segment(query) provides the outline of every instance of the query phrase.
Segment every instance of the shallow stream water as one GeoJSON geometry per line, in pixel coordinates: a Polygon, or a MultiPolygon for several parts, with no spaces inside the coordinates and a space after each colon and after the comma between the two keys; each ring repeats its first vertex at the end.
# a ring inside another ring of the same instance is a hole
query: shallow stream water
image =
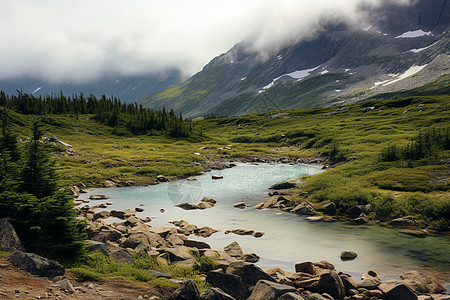
{"type": "Polygon", "coordinates": [[[191,239],[203,240],[210,244],[213,249],[220,249],[234,241],[238,241],[245,253],[255,252],[262,258],[257,264],[263,268],[280,267],[288,271],[294,271],[294,264],[299,262],[327,260],[335,265],[337,270],[349,273],[357,278],[361,274],[373,269],[383,279],[395,278],[408,271],[415,270],[426,273],[434,273],[444,280],[446,288],[450,289],[450,236],[415,236],[403,233],[399,230],[377,226],[352,225],[341,222],[311,222],[302,216],[277,210],[257,210],[252,207],[265,200],[269,191],[268,187],[275,183],[300,176],[311,175],[321,172],[321,166],[313,165],[249,164],[241,164],[230,169],[212,171],[197,177],[195,181],[181,180],[147,186],[121,188],[93,189],[82,197],[87,197],[91,194],[105,194],[111,198],[106,201],[92,201],[91,205],[103,202],[111,202],[110,210],[141,207],[145,210],[137,215],[141,217],[151,216],[150,226],[174,226],[168,222],[183,219],[199,227],[208,226],[221,230],[208,238],[190,236],[191,239]],[[199,203],[204,196],[215,198],[218,202],[213,208],[187,211],[174,206],[182,202],[199,203]],[[239,228],[265,232],[264,237],[242,236],[231,234],[224,234],[225,230],[239,228]],[[354,261],[340,261],[340,253],[344,250],[355,251],[358,255],[354,261]],[[232,206],[238,202],[244,202],[250,206],[241,210],[232,206]],[[222,175],[224,179],[212,180],[211,175],[222,175]],[[160,209],[166,210],[161,214],[160,209]]]}

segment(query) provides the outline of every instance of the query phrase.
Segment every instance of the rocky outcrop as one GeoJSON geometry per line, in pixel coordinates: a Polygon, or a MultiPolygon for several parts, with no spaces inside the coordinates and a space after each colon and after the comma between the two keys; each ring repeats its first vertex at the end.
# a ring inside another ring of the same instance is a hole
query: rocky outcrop
{"type": "Polygon", "coordinates": [[[14,228],[10,222],[5,218],[1,219],[0,220],[0,250],[9,251],[9,252],[13,252],[17,250],[20,251],[24,251],[24,249],[18,236],[14,228]]]}
{"type": "Polygon", "coordinates": [[[200,294],[199,300],[236,300],[235,298],[226,293],[222,290],[219,288],[211,288],[206,291],[200,294]]]}
{"type": "Polygon", "coordinates": [[[224,247],[224,251],[229,255],[232,257],[239,259],[243,258],[244,254],[244,253],[238,242],[235,241],[230,244],[224,247]]]}
{"type": "Polygon", "coordinates": [[[388,300],[417,300],[418,298],[413,289],[407,285],[402,283],[399,283],[395,281],[388,281],[388,282],[380,284],[379,289],[381,290],[388,300]]]}
{"type": "Polygon", "coordinates": [[[316,213],[315,209],[314,209],[312,204],[308,202],[302,202],[293,209],[292,210],[293,213],[296,213],[302,215],[315,215],[316,213]]]}
{"type": "Polygon", "coordinates": [[[213,287],[219,288],[234,298],[238,300],[244,299],[245,293],[244,286],[241,277],[236,275],[231,274],[227,274],[219,271],[212,271],[207,273],[206,282],[208,283],[213,287]]]}
{"type": "Polygon", "coordinates": [[[7,259],[11,264],[23,270],[35,275],[42,277],[47,277],[52,278],[56,276],[64,275],[65,269],[62,265],[57,262],[32,253],[25,253],[21,251],[14,251],[7,259]]]}
{"type": "Polygon", "coordinates": [[[171,300],[194,300],[199,298],[200,296],[200,290],[196,284],[193,280],[184,280],[181,286],[177,289],[174,292],[169,298],[171,300]]]}
{"type": "Polygon", "coordinates": [[[303,182],[299,179],[295,179],[297,180],[293,180],[280,183],[272,185],[269,189],[279,190],[286,189],[290,189],[296,187],[297,185],[302,183],[303,182]]]}

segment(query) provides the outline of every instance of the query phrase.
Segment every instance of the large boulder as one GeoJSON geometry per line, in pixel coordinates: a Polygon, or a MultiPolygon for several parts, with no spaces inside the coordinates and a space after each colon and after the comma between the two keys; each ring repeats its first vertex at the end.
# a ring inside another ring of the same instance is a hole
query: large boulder
{"type": "Polygon", "coordinates": [[[112,210],[110,211],[110,215],[111,217],[115,217],[121,219],[127,219],[132,216],[135,215],[136,212],[132,210],[128,209],[125,209],[120,211],[116,210],[112,210]]]}
{"type": "Polygon", "coordinates": [[[21,251],[14,251],[7,259],[11,264],[34,275],[37,275],[41,277],[47,277],[52,278],[56,276],[64,275],[65,271],[65,267],[53,260],[48,259],[32,253],[25,253],[21,251]]]}
{"type": "Polygon", "coordinates": [[[335,202],[331,202],[324,204],[325,212],[324,210],[325,214],[332,216],[336,214],[337,210],[337,208],[335,204],[333,203],[335,202]]]}
{"type": "Polygon", "coordinates": [[[223,291],[219,288],[212,288],[200,294],[199,300],[235,300],[237,299],[233,297],[223,291]]]}
{"type": "Polygon", "coordinates": [[[294,188],[299,184],[303,182],[299,179],[295,179],[297,180],[293,180],[280,183],[275,184],[270,187],[270,189],[278,190],[285,189],[289,189],[294,188]]]}
{"type": "Polygon", "coordinates": [[[417,224],[413,218],[414,217],[408,216],[404,217],[398,218],[391,220],[388,224],[388,225],[402,227],[413,227],[417,225],[417,224]]]}
{"type": "Polygon", "coordinates": [[[280,284],[270,281],[265,280],[261,280],[257,282],[257,283],[252,292],[250,296],[247,300],[277,300],[283,295],[289,292],[293,292],[294,293],[298,291],[295,288],[291,286],[280,284]]]}
{"type": "Polygon", "coordinates": [[[319,280],[315,286],[313,286],[311,290],[315,292],[322,293],[320,294],[327,293],[335,299],[343,299],[346,294],[344,285],[339,275],[334,271],[330,271],[329,273],[325,273],[321,275],[319,280]]]}
{"type": "Polygon", "coordinates": [[[185,241],[184,239],[184,245],[188,247],[193,247],[199,249],[211,249],[211,246],[205,242],[201,241],[190,240],[186,239],[185,241]]]}
{"type": "Polygon", "coordinates": [[[210,271],[207,275],[206,280],[211,286],[219,288],[236,299],[240,300],[244,299],[245,294],[244,287],[241,277],[231,274],[227,274],[222,272],[216,271],[210,271]]]}
{"type": "Polygon", "coordinates": [[[312,262],[303,262],[295,264],[295,271],[298,272],[306,273],[314,275],[315,274],[315,270],[314,265],[312,262]]]}
{"type": "Polygon", "coordinates": [[[173,292],[173,294],[168,298],[171,300],[196,300],[198,299],[200,295],[200,291],[196,283],[192,280],[184,280],[181,286],[173,292]]]}
{"type": "Polygon", "coordinates": [[[351,216],[355,218],[359,217],[361,214],[362,213],[366,214],[367,215],[370,211],[371,207],[369,203],[368,205],[358,205],[354,206],[347,210],[347,213],[351,216]]]}
{"type": "Polygon", "coordinates": [[[388,300],[417,300],[418,298],[413,289],[407,285],[402,283],[399,283],[395,281],[389,281],[379,285],[379,289],[383,292],[388,300]]]}
{"type": "Polygon", "coordinates": [[[1,219],[0,220],[0,250],[4,250],[6,251],[13,252],[17,250],[21,251],[25,251],[16,232],[14,228],[10,222],[5,218],[1,219]]]}
{"type": "Polygon", "coordinates": [[[400,276],[401,281],[414,289],[418,292],[421,290],[425,289],[427,293],[433,293],[431,294],[440,293],[445,293],[446,290],[437,277],[432,274],[423,275],[416,271],[410,271],[400,276]]]}
{"type": "Polygon", "coordinates": [[[306,202],[302,202],[293,209],[292,208],[292,212],[302,215],[315,215],[316,213],[316,212],[311,203],[306,202]]]}
{"type": "Polygon", "coordinates": [[[229,255],[224,251],[205,249],[203,253],[204,256],[209,258],[213,260],[217,265],[218,267],[223,269],[224,270],[232,263],[237,261],[237,260],[229,255]]]}
{"type": "Polygon", "coordinates": [[[342,251],[340,255],[341,260],[353,260],[357,257],[357,253],[353,251],[342,251]]]}
{"type": "Polygon", "coordinates": [[[276,281],[266,273],[259,267],[251,263],[239,261],[230,264],[230,266],[226,269],[226,273],[236,275],[241,277],[245,287],[248,291],[254,286],[255,286],[258,281],[263,280],[274,282],[276,281]]]}
{"type": "Polygon", "coordinates": [[[224,247],[224,251],[232,257],[234,257],[238,259],[242,258],[244,255],[243,251],[238,242],[235,241],[230,244],[224,247]]]}

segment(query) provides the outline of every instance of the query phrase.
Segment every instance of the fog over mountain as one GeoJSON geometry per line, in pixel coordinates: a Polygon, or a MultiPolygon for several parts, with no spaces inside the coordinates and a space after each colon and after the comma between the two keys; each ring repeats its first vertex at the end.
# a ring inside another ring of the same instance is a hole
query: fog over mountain
{"type": "Polygon", "coordinates": [[[362,23],[366,17],[358,12],[361,5],[377,6],[385,0],[348,0],[344,1],[324,0],[317,1],[301,0],[229,0],[221,1],[199,0],[187,1],[141,0],[129,1],[107,0],[90,1],[84,0],[69,0],[65,1],[47,0],[33,1],[2,0],[0,7],[0,38],[2,45],[0,49],[0,80],[28,77],[54,83],[85,83],[107,76],[134,76],[156,74],[178,68],[186,78],[199,71],[212,58],[228,50],[244,39],[251,41],[252,48],[264,55],[298,39],[312,36],[320,28],[319,21],[322,16],[345,19],[349,23],[362,23]]]}

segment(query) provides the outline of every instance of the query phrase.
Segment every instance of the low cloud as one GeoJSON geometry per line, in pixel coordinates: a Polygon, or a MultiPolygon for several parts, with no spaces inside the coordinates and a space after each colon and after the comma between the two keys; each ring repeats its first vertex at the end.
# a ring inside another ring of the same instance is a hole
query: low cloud
{"type": "Polygon", "coordinates": [[[209,0],[134,0],[128,1],[120,0],[39,0],[2,0],[0,11],[0,80],[26,76],[30,76],[55,82],[62,81],[88,81],[106,74],[136,75],[163,72],[169,68],[178,68],[188,76],[198,71],[214,57],[228,50],[235,44],[245,39],[251,40],[252,50],[264,52],[313,34],[317,28],[319,19],[324,16],[343,19],[351,23],[360,23],[362,19],[358,9],[361,4],[378,5],[384,0],[347,0],[343,1],[327,0],[223,0],[219,1],[209,0]]]}

